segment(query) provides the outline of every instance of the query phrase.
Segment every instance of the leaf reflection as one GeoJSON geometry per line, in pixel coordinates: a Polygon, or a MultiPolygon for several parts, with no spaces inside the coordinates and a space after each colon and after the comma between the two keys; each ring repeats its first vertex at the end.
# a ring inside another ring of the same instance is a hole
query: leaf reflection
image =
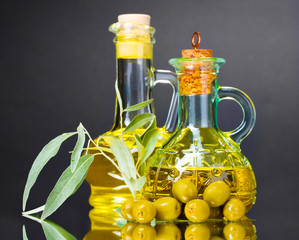
{"type": "MultiPolygon", "coordinates": [[[[32,220],[40,223],[41,225],[47,240],[78,240],[75,237],[60,226],[51,221],[47,220],[43,220],[39,217],[31,215],[23,215],[23,216],[32,220]]],[[[23,226],[23,240],[28,240],[26,233],[25,226],[23,226]]]]}

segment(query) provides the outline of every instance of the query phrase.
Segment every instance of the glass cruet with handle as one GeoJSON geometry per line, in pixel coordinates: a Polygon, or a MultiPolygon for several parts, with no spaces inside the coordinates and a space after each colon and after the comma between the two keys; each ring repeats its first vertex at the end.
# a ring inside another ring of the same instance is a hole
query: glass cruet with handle
{"type": "Polygon", "coordinates": [[[146,174],[147,180],[142,192],[146,199],[153,200],[163,197],[172,195],[172,185],[180,179],[188,179],[196,185],[198,192],[198,198],[203,198],[204,191],[212,182],[223,181],[230,187],[230,198],[238,198],[244,203],[247,212],[255,202],[256,188],[255,176],[248,160],[241,152],[240,143],[251,131],[255,123],[255,108],[249,97],[243,91],[230,87],[221,87],[217,82],[217,74],[221,65],[226,61],[222,58],[212,57],[212,49],[197,49],[200,41],[200,35],[197,31],[192,38],[192,45],[194,49],[187,49],[182,51],[183,58],[173,58],[168,62],[175,68],[179,82],[178,113],[178,128],[165,144],[161,148],[156,150],[154,155],[147,161],[146,174]],[[243,121],[234,131],[224,132],[218,128],[217,119],[217,104],[223,100],[235,100],[243,110],[243,121]]]}

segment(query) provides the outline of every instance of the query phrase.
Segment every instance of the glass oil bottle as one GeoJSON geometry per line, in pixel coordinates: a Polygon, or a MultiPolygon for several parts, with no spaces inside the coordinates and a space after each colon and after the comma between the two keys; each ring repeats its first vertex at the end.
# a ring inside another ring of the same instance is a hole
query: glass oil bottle
{"type": "MultiPolygon", "coordinates": [[[[148,100],[152,98],[152,88],[158,83],[165,83],[173,85],[173,95],[169,110],[168,116],[164,127],[160,128],[159,139],[156,147],[161,147],[162,143],[169,138],[171,132],[176,127],[176,111],[177,107],[176,86],[177,79],[175,74],[169,71],[157,70],[152,67],[154,38],[153,36],[155,29],[149,25],[150,16],[139,14],[126,14],[118,16],[119,21],[111,25],[109,30],[116,34],[114,41],[116,49],[117,83],[121,96],[124,109],[128,107],[148,100]]],[[[94,207],[101,210],[101,214],[106,217],[111,215],[111,209],[119,207],[124,200],[132,197],[130,190],[125,184],[116,168],[102,155],[97,155],[88,172],[86,178],[91,188],[91,194],[89,200],[90,204],[94,207]]],[[[144,108],[134,112],[124,112],[120,118],[120,109],[116,99],[115,117],[113,126],[111,130],[103,134],[117,137],[123,139],[129,148],[138,148],[135,145],[134,133],[140,135],[145,131],[146,127],[141,128],[130,132],[123,132],[124,129],[136,115],[144,113],[153,113],[153,108],[152,104],[144,108]]],[[[104,141],[97,138],[93,141],[98,142],[100,147],[109,147],[104,141]]],[[[96,153],[92,146],[88,149],[90,153],[96,153]]],[[[132,156],[137,160],[137,150],[132,156]]],[[[107,155],[113,159],[114,157],[108,151],[107,155]]],[[[115,220],[111,218],[111,224],[115,220]]]]}
{"type": "Polygon", "coordinates": [[[171,195],[172,184],[181,179],[190,179],[197,186],[198,192],[198,197],[202,198],[205,188],[210,184],[216,181],[223,181],[230,186],[231,193],[231,197],[236,197],[244,202],[247,212],[255,202],[256,188],[256,180],[251,165],[245,156],[241,153],[240,146],[240,142],[249,134],[253,127],[255,122],[255,108],[248,96],[238,89],[229,87],[221,87],[217,82],[217,74],[221,65],[225,63],[225,59],[212,57],[212,50],[206,49],[197,49],[200,39],[199,33],[194,33],[192,40],[192,45],[194,49],[183,50],[183,58],[178,58],[172,59],[168,62],[175,68],[179,81],[178,129],[162,147],[161,149],[156,150],[155,154],[148,160],[148,165],[146,174],[147,180],[143,190],[143,194],[146,199],[152,200],[171,195]],[[219,129],[217,122],[217,104],[223,99],[233,100],[239,103],[243,111],[243,121],[238,128],[230,132],[224,132],[219,129]],[[195,43],[196,35],[199,41],[195,43]]]}

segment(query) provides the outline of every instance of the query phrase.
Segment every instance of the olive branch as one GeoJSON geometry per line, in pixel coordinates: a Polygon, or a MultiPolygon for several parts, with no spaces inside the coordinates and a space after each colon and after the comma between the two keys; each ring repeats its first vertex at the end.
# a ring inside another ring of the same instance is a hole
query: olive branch
{"type": "Polygon", "coordinates": [[[159,132],[156,125],[156,118],[154,114],[150,113],[145,113],[135,116],[124,130],[122,116],[124,112],[137,111],[147,106],[152,103],[153,99],[123,109],[120,93],[116,82],[115,87],[118,105],[120,110],[121,130],[121,137],[119,138],[109,135],[101,135],[95,142],[81,122],[75,132],[64,133],[51,140],[47,145],[45,145],[34,161],[28,175],[23,194],[22,215],[26,217],[36,213],[43,212],[39,221],[43,221],[57,210],[70,196],[76,192],[83,182],[88,171],[89,167],[92,163],[96,155],[103,155],[117,169],[134,197],[136,197],[136,192],[141,190],[145,183],[146,179],[143,175],[144,164],[147,158],[151,155],[155,148],[159,137],[159,132]],[[45,205],[26,212],[26,205],[30,192],[43,168],[59,151],[62,143],[73,136],[77,136],[77,140],[71,155],[70,165],[63,172],[47,199],[45,205]],[[131,132],[143,126],[148,126],[141,135],[134,134],[134,136],[138,152],[138,157],[136,164],[130,149],[123,140],[124,133],[131,132]],[[100,140],[105,141],[109,147],[103,147],[99,144],[100,140]],[[89,151],[91,143],[93,145],[92,150],[97,149],[96,153],[90,154],[89,151]],[[109,157],[106,153],[108,152],[112,153],[114,157],[109,157]],[[86,139],[88,140],[86,145],[86,139]]]}

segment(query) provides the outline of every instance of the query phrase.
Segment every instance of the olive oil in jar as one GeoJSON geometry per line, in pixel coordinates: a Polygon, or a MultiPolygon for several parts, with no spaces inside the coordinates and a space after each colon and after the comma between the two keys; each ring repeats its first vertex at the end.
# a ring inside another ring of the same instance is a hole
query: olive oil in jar
{"type": "Polygon", "coordinates": [[[231,193],[231,197],[237,197],[245,204],[247,212],[251,208],[255,201],[256,187],[255,177],[251,168],[247,167],[238,167],[234,168],[230,167],[188,167],[179,171],[176,167],[166,168],[160,168],[158,171],[158,167],[151,167],[149,171],[147,181],[145,185],[143,194],[146,199],[151,200],[157,199],[161,197],[170,196],[173,183],[181,179],[190,179],[197,187],[198,193],[198,197],[202,198],[205,188],[210,184],[216,181],[224,181],[230,187],[231,193]]]}

